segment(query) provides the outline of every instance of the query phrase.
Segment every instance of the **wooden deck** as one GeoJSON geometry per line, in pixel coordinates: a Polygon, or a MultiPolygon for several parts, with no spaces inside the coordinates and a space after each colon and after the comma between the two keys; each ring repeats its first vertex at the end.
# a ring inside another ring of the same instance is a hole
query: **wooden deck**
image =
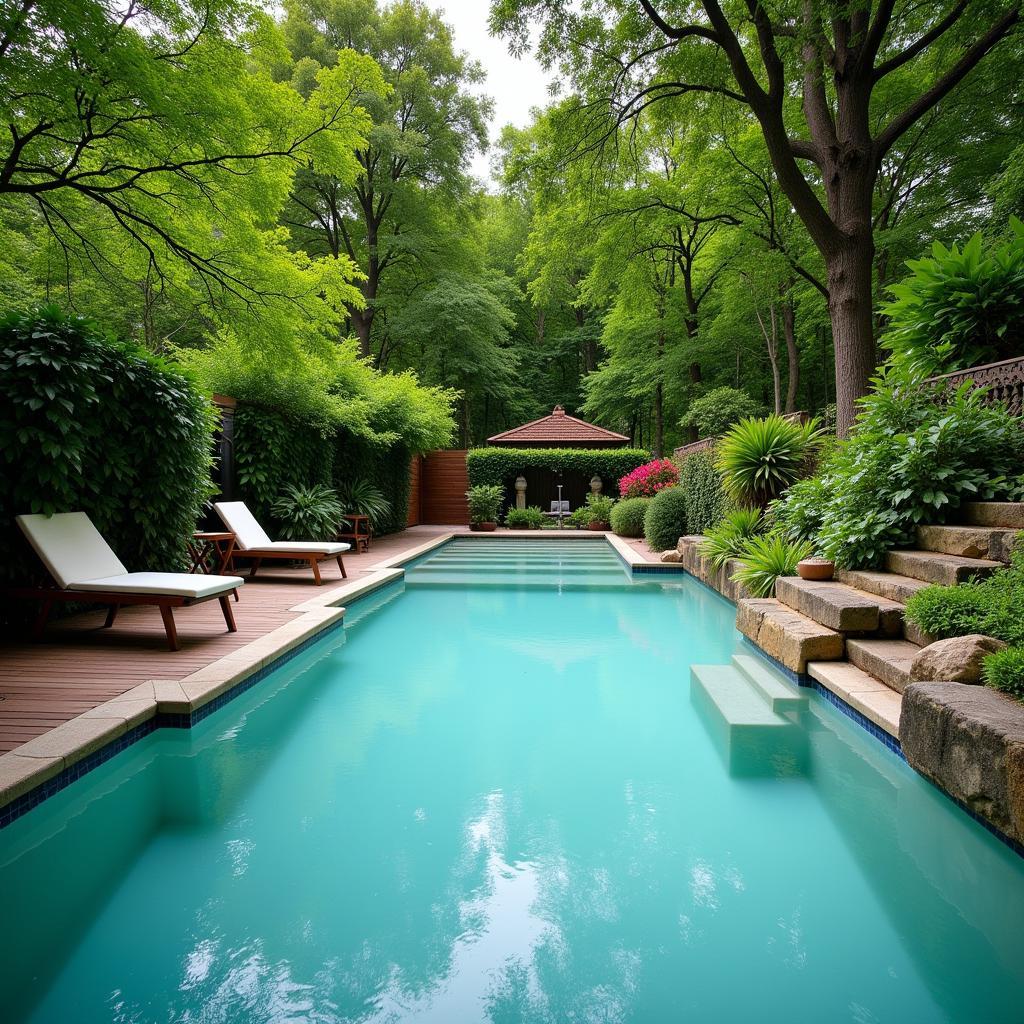
{"type": "MultiPolygon", "coordinates": [[[[175,610],[181,650],[169,652],[158,608],[128,606],[120,610],[114,628],[101,630],[105,614],[102,608],[53,622],[40,642],[0,645],[0,753],[9,750],[153,677],[180,679],[296,617],[289,608],[343,583],[335,562],[321,563],[324,585],[316,588],[310,571],[263,565],[256,579],[242,587],[238,604],[233,602],[238,633],[228,634],[217,601],[175,610]]],[[[461,528],[437,526],[420,526],[376,540],[369,554],[346,554],[345,561],[350,581],[375,564],[399,555],[434,537],[461,528]]]]}

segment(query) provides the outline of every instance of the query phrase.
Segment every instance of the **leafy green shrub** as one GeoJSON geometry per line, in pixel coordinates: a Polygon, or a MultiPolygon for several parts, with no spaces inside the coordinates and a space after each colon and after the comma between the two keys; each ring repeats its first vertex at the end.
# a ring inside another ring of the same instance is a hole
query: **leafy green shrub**
{"type": "Polygon", "coordinates": [[[754,597],[773,597],[776,580],[780,577],[795,575],[798,562],[811,555],[813,548],[809,543],[789,541],[781,532],[748,538],[740,557],[742,565],[731,577],[734,581],[744,584],[754,597]]]}
{"type": "Polygon", "coordinates": [[[497,522],[504,497],[503,487],[496,485],[477,485],[469,489],[466,494],[471,524],[497,522]]]}
{"type": "Polygon", "coordinates": [[[730,559],[739,557],[745,550],[748,541],[763,530],[762,514],[756,509],[736,509],[726,515],[725,519],[717,526],[711,529],[700,544],[700,553],[709,559],[713,567],[718,570],[722,569],[730,559]]]}
{"type": "Polygon", "coordinates": [[[611,516],[616,502],[611,497],[602,494],[596,495],[592,493],[586,495],[586,509],[588,514],[587,525],[595,523],[606,524],[610,523],[611,516]]]}
{"type": "Polygon", "coordinates": [[[1024,700],[1024,647],[1009,647],[989,655],[984,659],[982,671],[986,684],[1002,691],[1018,699],[1024,700]]]}
{"type": "Polygon", "coordinates": [[[799,541],[814,541],[821,534],[825,512],[829,499],[829,491],[822,478],[817,476],[799,481],[792,485],[782,498],[772,503],[767,510],[768,517],[773,527],[784,533],[789,539],[799,541]]]}
{"type": "Polygon", "coordinates": [[[513,479],[528,467],[584,475],[588,480],[596,474],[601,477],[606,491],[614,497],[618,495],[615,489],[620,478],[650,459],[649,452],[637,449],[526,449],[488,447],[469,450],[466,458],[469,483],[474,486],[480,484],[502,484],[513,479]]]}
{"type": "MultiPolygon", "coordinates": [[[[380,494],[381,502],[375,501],[372,508],[362,513],[370,515],[375,534],[384,534],[404,529],[407,521],[410,490],[410,466],[413,453],[405,443],[398,443],[385,447],[370,444],[343,431],[339,431],[335,436],[333,464],[333,484],[344,499],[355,483],[372,487],[380,494]]],[[[355,502],[346,509],[353,511],[355,502]]]]}
{"type": "Polygon", "coordinates": [[[537,529],[543,527],[547,518],[542,509],[536,506],[530,506],[523,509],[511,508],[506,515],[506,524],[509,528],[518,529],[537,529]]]}
{"type": "Polygon", "coordinates": [[[1018,356],[1024,345],[1024,225],[1012,218],[1010,238],[987,249],[982,234],[976,234],[961,248],[954,244],[948,249],[935,242],[930,257],[907,262],[912,274],[889,289],[894,298],[882,307],[889,320],[882,342],[901,366],[925,376],[1018,356]]]}
{"type": "Polygon", "coordinates": [[[722,474],[724,491],[741,504],[763,509],[803,475],[807,461],[820,441],[816,420],[802,425],[778,415],[771,415],[762,419],[745,419],[733,426],[718,444],[717,465],[722,474]]]}
{"type": "Polygon", "coordinates": [[[840,443],[822,465],[818,484],[795,488],[773,508],[773,514],[791,535],[804,535],[816,522],[814,506],[820,502],[820,527],[817,531],[816,549],[842,567],[867,568],[878,566],[889,548],[911,545],[915,527],[921,523],[943,523],[964,500],[1017,500],[1024,492],[1024,479],[1019,475],[1024,461],[1024,429],[1001,405],[984,405],[983,394],[965,385],[954,393],[942,393],[932,386],[910,383],[891,373],[876,382],[876,391],[862,401],[863,410],[848,441],[840,443]]]}
{"type": "Polygon", "coordinates": [[[636,538],[644,536],[644,521],[647,508],[651,499],[639,497],[635,498],[620,499],[612,508],[610,522],[612,530],[617,536],[636,538]]]}
{"type": "Polygon", "coordinates": [[[683,460],[680,472],[679,485],[686,495],[686,507],[687,529],[694,534],[703,534],[720,522],[732,503],[724,491],[721,474],[717,467],[717,457],[714,448],[708,448],[689,455],[683,460]]]}
{"type": "Polygon", "coordinates": [[[20,543],[15,514],[85,511],[129,569],[177,569],[183,565],[185,546],[213,489],[210,480],[214,411],[190,379],[133,343],[105,336],[95,323],[47,306],[35,313],[8,315],[0,321],[0,537],[0,574],[23,583],[39,574],[39,561],[20,543]]]}
{"type": "Polygon", "coordinates": [[[662,551],[675,547],[680,537],[687,533],[685,492],[679,487],[672,487],[658,492],[651,500],[647,508],[644,523],[644,533],[647,544],[655,551],[662,551]]]}
{"type": "Polygon", "coordinates": [[[282,494],[273,504],[271,510],[274,517],[281,524],[279,531],[282,539],[299,541],[303,540],[320,541],[333,540],[339,531],[342,520],[342,506],[335,491],[322,485],[307,486],[287,485],[282,494]]]}
{"type": "Polygon", "coordinates": [[[994,637],[1013,645],[1024,645],[1024,549],[1019,547],[1014,553],[1011,567],[997,571],[985,579],[954,586],[933,585],[920,590],[909,599],[906,606],[906,617],[928,634],[938,639],[977,633],[994,637]]]}
{"type": "Polygon", "coordinates": [[[336,489],[343,513],[367,516],[375,532],[379,532],[387,523],[392,510],[391,502],[386,498],[381,488],[368,479],[354,476],[336,489]]]}
{"type": "Polygon", "coordinates": [[[759,416],[763,411],[763,407],[743,390],[727,387],[720,387],[714,389],[691,403],[686,413],[679,421],[679,425],[685,429],[690,428],[696,429],[700,437],[716,437],[722,434],[730,427],[741,420],[759,416]]]}
{"type": "MultiPolygon", "coordinates": [[[[582,505],[567,515],[563,517],[562,521],[563,525],[567,525],[582,529],[588,527],[590,520],[590,510],[586,505],[582,505]]],[[[553,519],[557,527],[558,522],[557,517],[553,519]]]]}

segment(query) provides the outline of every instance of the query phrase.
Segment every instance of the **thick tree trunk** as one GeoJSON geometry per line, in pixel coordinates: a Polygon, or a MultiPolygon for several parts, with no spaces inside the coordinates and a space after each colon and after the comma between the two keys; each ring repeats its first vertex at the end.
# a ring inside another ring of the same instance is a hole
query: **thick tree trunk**
{"type": "Polygon", "coordinates": [[[792,413],[796,411],[796,405],[797,393],[800,381],[800,369],[799,352],[796,341],[795,330],[795,312],[792,302],[788,299],[783,299],[781,306],[784,336],[787,354],[787,387],[785,403],[785,413],[792,413]]]}
{"type": "Polygon", "coordinates": [[[870,380],[876,367],[876,356],[872,302],[872,279],[874,248],[870,230],[865,235],[851,239],[826,258],[830,297],[829,308],[833,332],[837,414],[837,432],[840,437],[847,436],[853,424],[857,410],[856,401],[868,392],[870,380]]]}

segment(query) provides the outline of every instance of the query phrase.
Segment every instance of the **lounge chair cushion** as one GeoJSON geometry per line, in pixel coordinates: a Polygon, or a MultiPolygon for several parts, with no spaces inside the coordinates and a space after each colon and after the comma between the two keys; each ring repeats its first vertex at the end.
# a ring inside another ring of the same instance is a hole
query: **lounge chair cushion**
{"type": "Polygon", "coordinates": [[[307,542],[294,542],[281,541],[277,542],[270,542],[251,550],[290,553],[323,554],[327,556],[334,556],[350,550],[351,545],[347,543],[307,542]]]}
{"type": "Polygon", "coordinates": [[[121,574],[75,582],[70,585],[70,589],[88,592],[103,592],[148,595],[166,595],[197,599],[228,593],[245,582],[240,577],[182,573],[139,572],[121,574]]]}
{"type": "Polygon", "coordinates": [[[47,516],[40,514],[21,515],[16,517],[19,526],[42,561],[60,587],[67,590],[75,581],[125,575],[127,570],[84,512],[71,512],[47,516]]]}
{"type": "Polygon", "coordinates": [[[229,530],[235,534],[236,548],[240,551],[251,548],[269,548],[273,543],[243,501],[215,503],[214,508],[229,530]]]}

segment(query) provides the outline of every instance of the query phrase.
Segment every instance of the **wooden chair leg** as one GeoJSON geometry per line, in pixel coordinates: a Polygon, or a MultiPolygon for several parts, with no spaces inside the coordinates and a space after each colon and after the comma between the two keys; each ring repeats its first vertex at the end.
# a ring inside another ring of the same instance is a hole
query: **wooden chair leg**
{"type": "Polygon", "coordinates": [[[179,646],[172,608],[168,605],[162,604],[159,607],[165,630],[167,636],[168,646],[171,651],[177,651],[179,646]]]}
{"type": "Polygon", "coordinates": [[[38,640],[42,635],[53,604],[53,599],[45,596],[42,600],[41,606],[33,625],[31,635],[34,640],[38,640]]]}
{"type": "Polygon", "coordinates": [[[229,596],[220,596],[219,601],[229,633],[237,632],[237,629],[232,611],[229,596]]]}
{"type": "Polygon", "coordinates": [[[254,559],[252,565],[250,569],[249,576],[250,579],[254,578],[259,567],[261,563],[261,559],[254,559]]]}
{"type": "Polygon", "coordinates": [[[347,578],[347,574],[344,565],[342,556],[338,554],[337,558],[337,562],[343,578],[347,578]]]}
{"type": "Polygon", "coordinates": [[[106,629],[112,627],[115,621],[118,611],[118,605],[109,605],[105,621],[102,628],[106,629]]]}
{"type": "Polygon", "coordinates": [[[310,559],[310,563],[313,573],[316,585],[321,585],[322,581],[317,558],[315,556],[310,559]]]}

